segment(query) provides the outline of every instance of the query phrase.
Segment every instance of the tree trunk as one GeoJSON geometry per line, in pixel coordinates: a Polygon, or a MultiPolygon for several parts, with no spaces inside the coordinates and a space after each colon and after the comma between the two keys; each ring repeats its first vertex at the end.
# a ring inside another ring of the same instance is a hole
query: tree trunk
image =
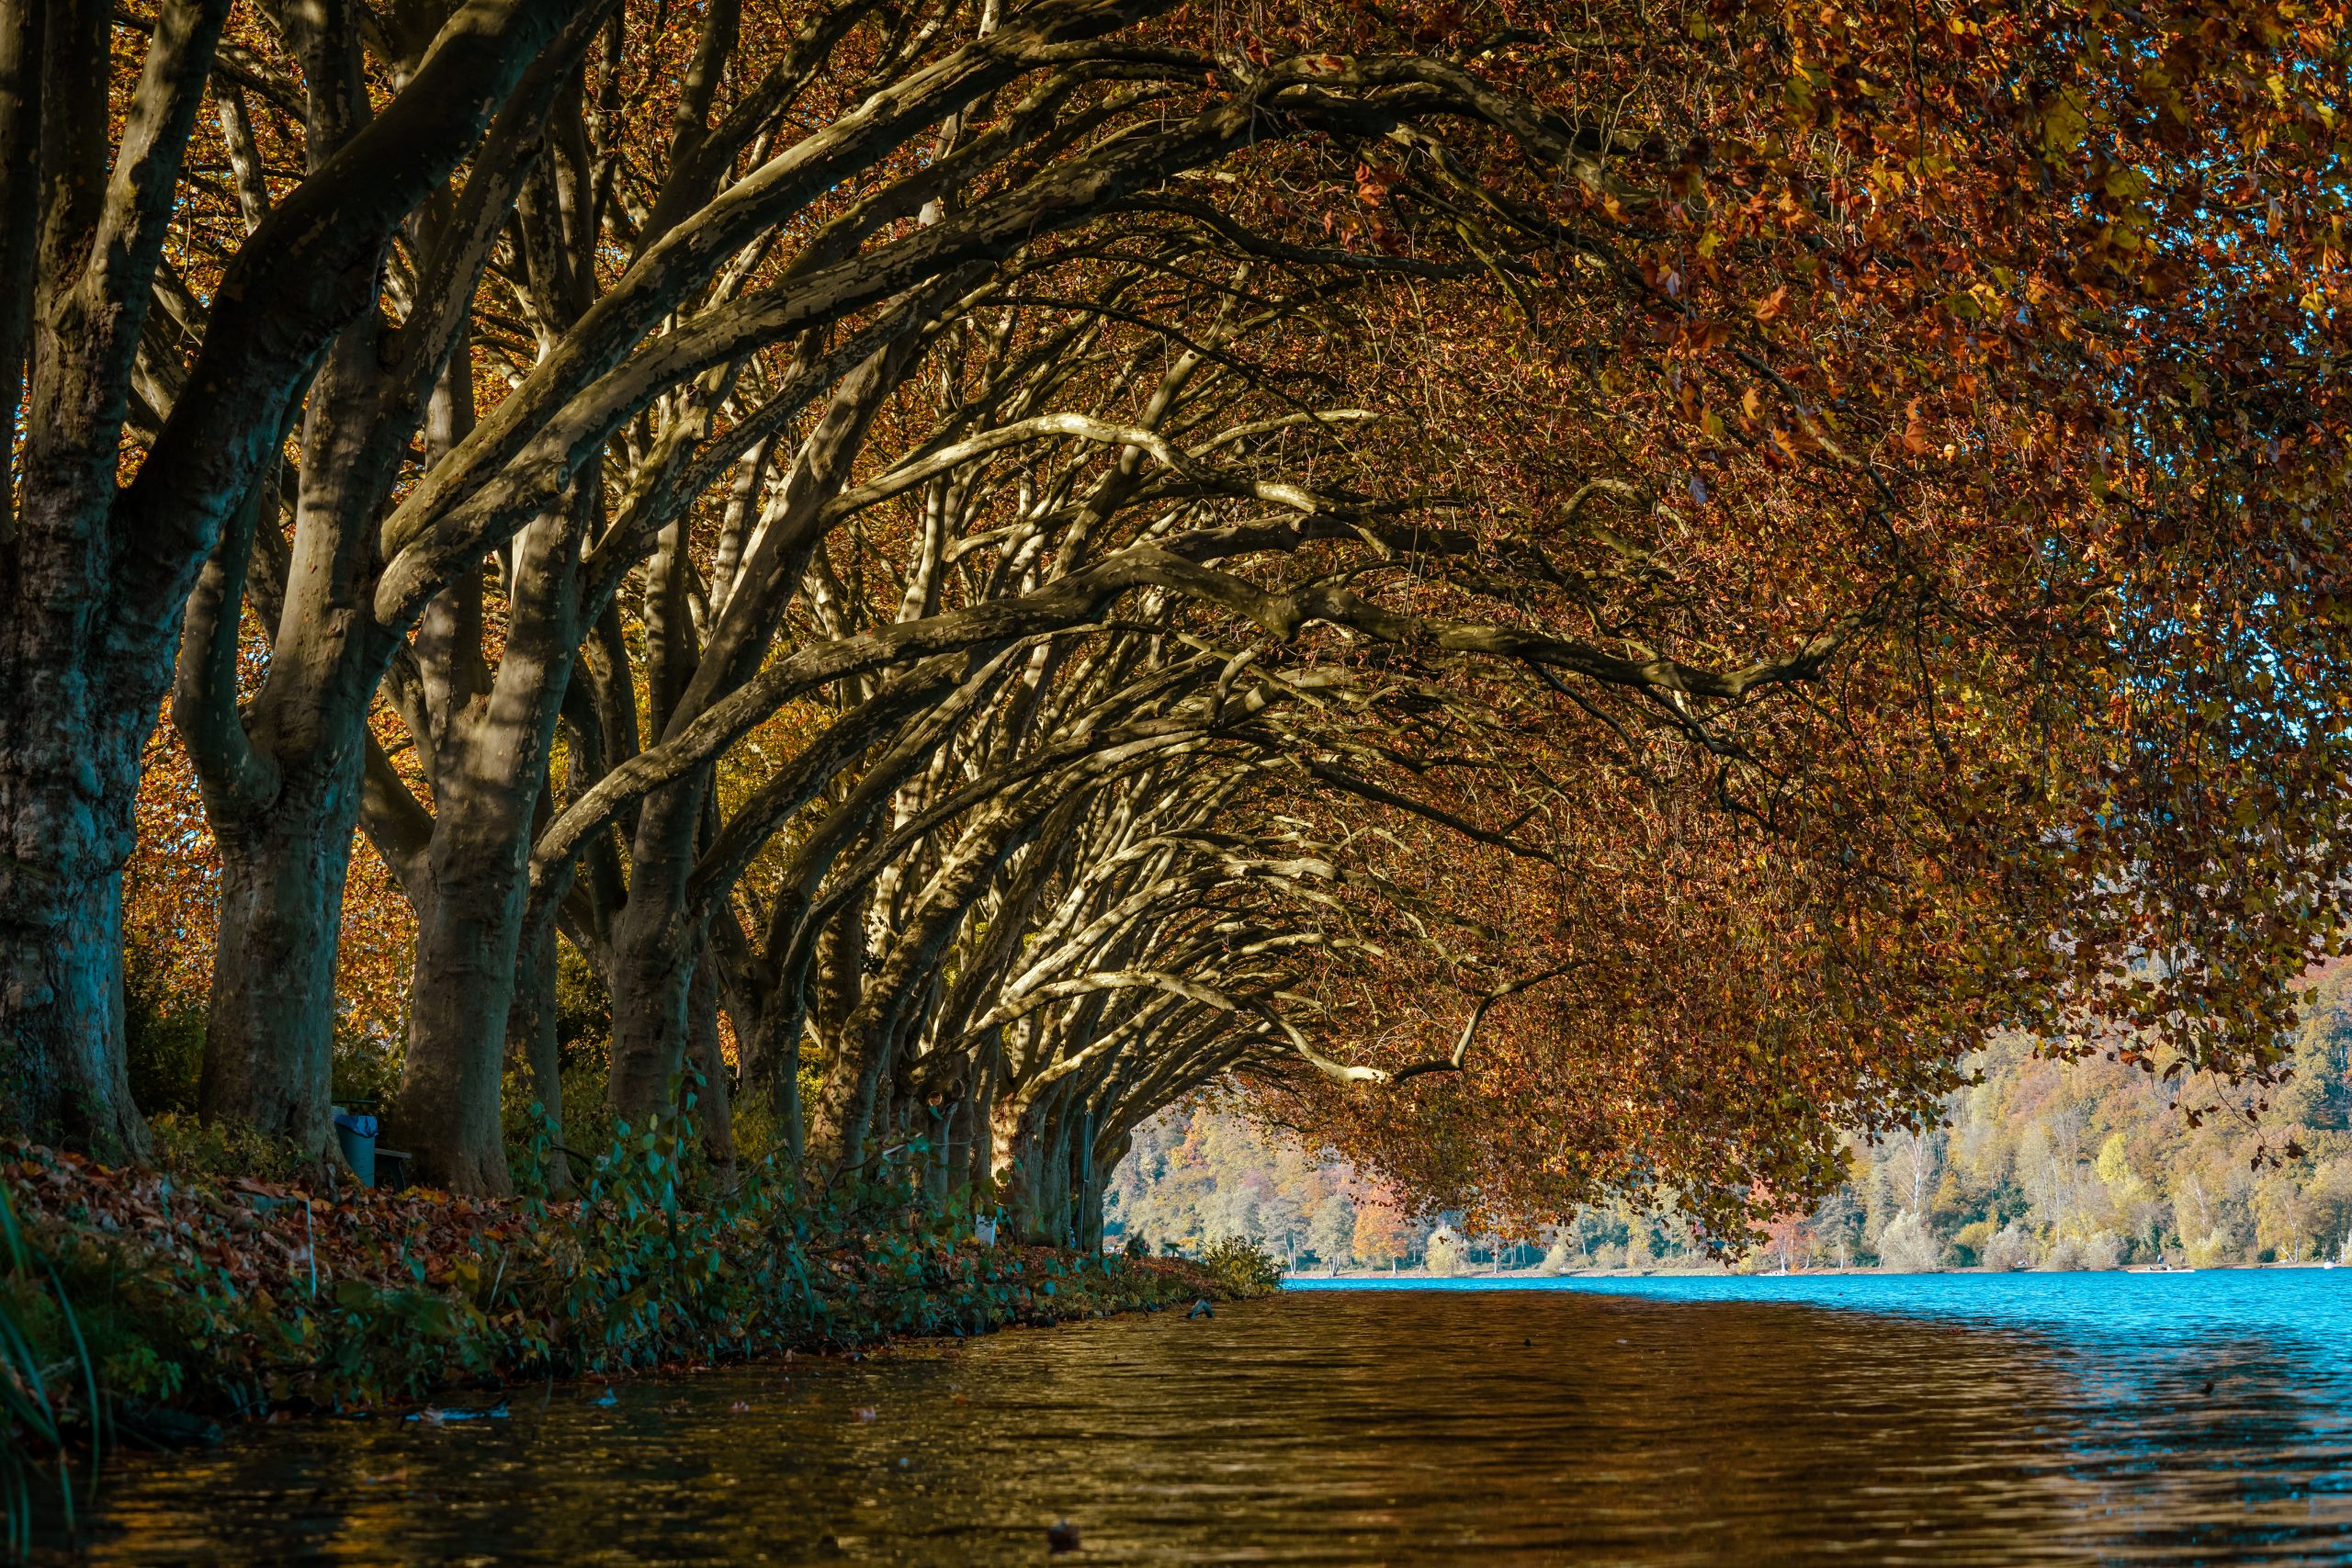
{"type": "Polygon", "coordinates": [[[1068,1246],[1073,1241],[1070,1220],[1072,1164],[1069,1118],[1059,1103],[1046,1122],[1038,1161],[1038,1181],[1035,1239],[1047,1246],[1068,1246]]]}
{"type": "Polygon", "coordinates": [[[451,714],[436,750],[435,815],[427,862],[430,887],[421,904],[406,1065],[390,1131],[414,1153],[419,1179],[469,1194],[503,1195],[512,1189],[501,1135],[502,1072],[527,898],[533,820],[545,791],[548,755],[577,639],[579,544],[598,513],[598,492],[583,488],[559,512],[545,513],[514,540],[511,617],[497,672],[489,691],[451,714]]]}
{"type": "Polygon", "coordinates": [[[718,989],[715,958],[706,950],[694,964],[687,1008],[688,1060],[702,1075],[695,1091],[695,1122],[701,1134],[705,1150],[722,1183],[732,1186],[737,1157],[731,1121],[730,1072],[724,1058],[718,1028],[718,989]]]}
{"type": "Polygon", "coordinates": [[[815,1100],[807,1112],[805,1172],[828,1175],[856,1157],[847,1134],[858,1087],[873,1051],[861,1049],[850,1028],[866,961],[865,932],[868,890],[862,887],[832,918],[817,940],[812,970],[807,978],[810,999],[808,1017],[821,1044],[822,1077],[815,1100]]]}
{"type": "Polygon", "coordinates": [[[390,455],[370,453],[369,426],[383,379],[372,313],[337,336],[303,408],[301,475],[288,572],[254,607],[279,599],[267,681],[250,704],[239,693],[240,628],[256,536],[280,527],[279,478],[265,474],[229,521],[186,609],[173,714],[200,782],[208,818],[223,857],[223,877],[199,1102],[205,1121],[240,1122],[269,1135],[289,1137],[315,1157],[334,1157],[331,1069],[342,901],[362,795],[368,710],[393,639],[375,630],[362,610],[379,503],[398,468],[390,455]]]}
{"type": "Polygon", "coordinates": [[[805,1012],[776,1000],[761,1010],[758,1043],[752,1055],[755,1087],[765,1093],[790,1169],[797,1174],[806,1168],[807,1135],[800,1096],[799,1052],[805,1012]]]}
{"type": "Polygon", "coordinates": [[[0,633],[0,1116],[27,1135],[85,1148],[108,1159],[147,1153],[146,1126],[130,1100],[123,1043],[121,872],[134,842],[133,811],[141,749],[154,715],[151,705],[133,722],[99,702],[98,681],[77,664],[37,658],[23,641],[40,631],[38,610],[0,633]]]}
{"type": "Polygon", "coordinates": [[[1077,1250],[1098,1256],[1103,1247],[1103,1185],[1095,1155],[1096,1117],[1090,1106],[1080,1105],[1072,1139],[1072,1179],[1076,1211],[1073,1221],[1077,1250]]]}
{"type": "Polygon", "coordinates": [[[685,1058],[688,1005],[695,967],[687,935],[656,895],[639,896],[634,892],[614,920],[609,973],[612,1004],[612,1032],[607,1100],[616,1114],[635,1128],[676,1111],[675,1089],[685,1058]]]}
{"type": "Polygon", "coordinates": [[[1003,1201],[1015,1239],[1033,1244],[1059,1245],[1066,1239],[1069,1161],[1057,1105],[1059,1086],[1056,1084],[1009,1118],[1014,1123],[1007,1145],[1011,1154],[1005,1173],[1003,1201]]]}
{"type": "Polygon", "coordinates": [[[514,985],[522,899],[520,870],[496,843],[448,829],[453,805],[444,802],[432,858],[435,891],[428,908],[420,911],[408,1050],[401,1090],[387,1132],[413,1156],[413,1174],[420,1182],[473,1195],[503,1196],[512,1190],[501,1134],[501,1089],[508,1013],[514,985]]]}
{"type": "Polygon", "coordinates": [[[892,1032],[885,1027],[860,1027],[854,1023],[842,1031],[821,1088],[808,1134],[808,1148],[818,1169],[844,1170],[865,1159],[881,1082],[888,1066],[888,1044],[892,1032]]]}
{"type": "MultiPolygon", "coordinates": [[[[125,595],[117,590],[121,567],[146,565],[155,541],[119,531],[115,514],[130,377],[168,204],[111,200],[108,175],[116,107],[107,81],[113,38],[106,7],[16,4],[0,14],[0,395],[13,436],[0,487],[0,1114],[15,1131],[117,1158],[147,1151],[146,1129],[130,1100],[124,1051],[121,873],[134,844],[134,806],[144,744],[155,722],[177,609],[174,595],[125,595]]],[[[130,188],[171,191],[223,7],[191,7],[167,16],[128,113],[146,132],[130,188]]]]}
{"type": "MultiPolygon", "coordinates": [[[[0,848],[0,1046],[7,1052],[4,1112],[8,1125],[34,1138],[88,1150],[103,1159],[145,1156],[149,1147],[145,1125],[130,1100],[124,1051],[120,859],[84,845],[65,853],[53,839],[24,828],[45,821],[47,813],[28,807],[28,779],[0,763],[0,820],[15,830],[0,848]]],[[[135,787],[135,775],[122,783],[125,799],[135,787]]]]}
{"type": "MultiPolygon", "coordinates": [[[[557,935],[552,916],[530,923],[520,942],[514,991],[506,1028],[509,1060],[524,1068],[542,1113],[553,1145],[564,1143],[557,997],[557,935]]],[[[544,1178],[550,1197],[569,1197],[572,1188],[569,1159],[558,1146],[549,1149],[544,1178]]]]}
{"type": "Polygon", "coordinates": [[[999,1085],[998,1046],[991,1043],[984,1058],[976,1063],[977,1083],[967,1100],[963,1117],[967,1155],[962,1177],[978,1190],[994,1185],[995,1168],[993,1111],[999,1085]]]}
{"type": "Polygon", "coordinates": [[[954,1132],[959,1111],[959,1104],[927,1102],[922,1105],[928,1147],[923,1171],[925,1194],[933,1209],[943,1209],[953,1183],[951,1175],[954,1159],[954,1132]]]}
{"type": "Polygon", "coordinates": [[[313,1156],[326,1158],[334,1148],[331,1079],[336,966],[344,890],[358,801],[355,766],[350,780],[318,773],[287,779],[269,809],[259,818],[232,825],[214,818],[222,863],[218,932],[198,1104],[207,1123],[226,1121],[293,1141],[313,1156]]]}

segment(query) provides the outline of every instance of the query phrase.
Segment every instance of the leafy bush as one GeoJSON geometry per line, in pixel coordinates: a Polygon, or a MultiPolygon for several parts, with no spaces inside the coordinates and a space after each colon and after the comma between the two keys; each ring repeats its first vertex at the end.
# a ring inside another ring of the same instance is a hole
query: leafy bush
{"type": "Polygon", "coordinates": [[[1984,1267],[1990,1270],[2007,1271],[2031,1267],[2040,1250],[2032,1235],[2012,1222],[1984,1240],[1980,1255],[1984,1267]]]}
{"type": "Polygon", "coordinates": [[[214,1181],[246,1177],[266,1181],[291,1181],[311,1172],[314,1163],[299,1145],[233,1122],[203,1123],[191,1112],[171,1112],[154,1117],[150,1124],[157,1168],[192,1181],[214,1181]]]}
{"type": "Polygon", "coordinates": [[[1882,1267],[1890,1272],[1934,1272],[1941,1264],[1941,1248],[1921,1217],[1906,1210],[1901,1213],[1883,1228],[1877,1246],[1882,1267]]]}
{"type": "Polygon", "coordinates": [[[1459,1273],[1467,1262],[1467,1246],[1465,1240],[1448,1225],[1440,1224],[1430,1235],[1425,1245],[1425,1268],[1431,1275],[1451,1276],[1459,1273]]]}
{"type": "Polygon", "coordinates": [[[558,943],[556,992],[558,1051],[560,1066],[567,1074],[573,1068],[592,1068],[600,1077],[609,1058],[611,1024],[610,996],[593,966],[567,942],[558,943]]]}
{"type": "Polygon", "coordinates": [[[782,1160],[788,1156],[786,1121],[778,1111],[775,1101],[767,1093],[755,1089],[740,1094],[731,1103],[732,1131],[739,1161],[753,1166],[772,1156],[782,1160]]]}
{"type": "Polygon", "coordinates": [[[404,1053],[404,1041],[380,1032],[347,1013],[337,1021],[334,1032],[331,1074],[332,1097],[338,1102],[368,1101],[389,1104],[398,1091],[404,1053]]]}
{"type": "Polygon", "coordinates": [[[1234,1237],[1214,1243],[1202,1253],[1200,1263],[1213,1281],[1239,1300],[1272,1293],[1279,1286],[1284,1265],[1246,1239],[1234,1237]]]}
{"type": "Polygon", "coordinates": [[[1993,1218],[1981,1218],[1962,1226],[1952,1236],[1951,1247],[1962,1265],[1983,1263],[1985,1245],[1999,1228],[1999,1222],[1993,1218]]]}
{"type": "Polygon", "coordinates": [[[167,987],[134,948],[126,956],[124,1032],[129,1085],[133,1101],[152,1115],[160,1112],[192,1113],[196,1109],[207,1026],[205,998],[167,987]]]}
{"type": "Polygon", "coordinates": [[[2237,1235],[2229,1219],[2219,1219],[2208,1229],[2199,1230],[2186,1224],[2181,1228],[2183,1260],[2190,1267],[2201,1269],[2218,1267],[2240,1260],[2237,1235]]]}
{"type": "Polygon", "coordinates": [[[2101,1229],[2094,1232],[2079,1244],[2077,1267],[2093,1270],[2112,1270],[2120,1267],[2125,1245],[2123,1239],[2112,1231],[2101,1229]]]}

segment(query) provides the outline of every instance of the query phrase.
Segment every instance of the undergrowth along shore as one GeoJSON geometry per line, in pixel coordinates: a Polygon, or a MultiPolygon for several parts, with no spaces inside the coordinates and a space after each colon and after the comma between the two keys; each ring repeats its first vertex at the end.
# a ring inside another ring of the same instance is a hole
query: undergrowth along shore
{"type": "Polygon", "coordinates": [[[549,1377],[606,1376],[863,1345],[895,1337],[955,1335],[1261,1294],[1276,1286],[1280,1267],[1243,1245],[1196,1260],[1089,1256],[1042,1247],[981,1246],[974,1230],[986,1193],[931,1199],[910,1177],[894,1176],[814,1195],[771,1160],[721,1180],[673,1124],[616,1138],[570,1200],[468,1201],[428,1190],[398,1191],[107,1168],[37,1145],[0,1145],[0,1399],[8,1425],[0,1483],[17,1522],[40,1473],[72,1447],[187,1440],[218,1417],[362,1409],[420,1401],[440,1391],[549,1377]]]}

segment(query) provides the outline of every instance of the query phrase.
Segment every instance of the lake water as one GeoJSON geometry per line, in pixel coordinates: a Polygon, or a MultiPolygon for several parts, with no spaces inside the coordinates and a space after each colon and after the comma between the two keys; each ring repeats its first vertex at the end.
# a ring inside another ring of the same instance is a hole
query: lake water
{"type": "Polygon", "coordinates": [[[514,1391],[504,1417],[432,1424],[390,1418],[247,1428],[209,1452],[124,1468],[107,1486],[93,1562],[1038,1563],[1048,1560],[1047,1525],[1070,1520],[1081,1550],[1055,1562],[1506,1563],[1553,1564],[2352,1562],[2352,1270],[1450,1281],[1399,1290],[1316,1282],[1204,1319],[1137,1317],[631,1385],[514,1391]]]}

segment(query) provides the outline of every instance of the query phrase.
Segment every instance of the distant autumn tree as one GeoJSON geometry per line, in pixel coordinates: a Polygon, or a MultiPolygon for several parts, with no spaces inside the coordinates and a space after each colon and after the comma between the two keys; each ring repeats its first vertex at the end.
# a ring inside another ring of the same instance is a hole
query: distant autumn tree
{"type": "Polygon", "coordinates": [[[1354,1258],[1374,1269],[1398,1261],[1409,1254],[1417,1243],[1415,1230],[1406,1214],[1392,1202],[1376,1200],[1358,1201],[1351,1248],[1354,1258]]]}

